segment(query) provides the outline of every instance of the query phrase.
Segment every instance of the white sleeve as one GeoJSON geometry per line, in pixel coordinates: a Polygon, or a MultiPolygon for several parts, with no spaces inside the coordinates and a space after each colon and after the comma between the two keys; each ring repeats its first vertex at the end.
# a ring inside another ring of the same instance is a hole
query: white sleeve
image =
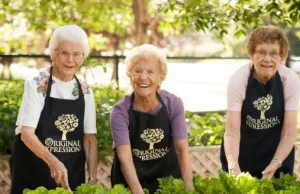
{"type": "Polygon", "coordinates": [[[299,78],[297,74],[291,71],[287,77],[286,81],[283,86],[284,86],[284,90],[285,106],[285,110],[298,110],[300,93],[300,82],[299,78]]]}
{"type": "Polygon", "coordinates": [[[244,98],[245,94],[244,95],[245,91],[246,88],[244,88],[242,82],[240,82],[236,75],[236,74],[230,78],[227,89],[227,110],[230,111],[241,111],[244,98]]]}
{"type": "Polygon", "coordinates": [[[84,95],[85,103],[84,123],[84,133],[91,134],[95,134],[97,133],[96,124],[96,117],[95,104],[93,91],[90,88],[88,89],[90,92],[84,95]]]}
{"type": "Polygon", "coordinates": [[[34,128],[38,127],[37,126],[39,121],[40,115],[44,106],[44,98],[42,94],[43,93],[38,93],[38,89],[37,91],[38,86],[35,81],[31,78],[26,80],[24,88],[24,91],[21,104],[19,111],[17,120],[16,125],[19,126],[26,126],[34,128]]]}

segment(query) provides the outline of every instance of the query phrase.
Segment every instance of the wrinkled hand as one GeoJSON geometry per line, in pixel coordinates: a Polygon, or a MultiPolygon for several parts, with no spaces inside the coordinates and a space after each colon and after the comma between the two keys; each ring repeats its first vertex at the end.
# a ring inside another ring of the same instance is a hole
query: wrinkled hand
{"type": "Polygon", "coordinates": [[[230,169],[229,170],[229,174],[235,176],[239,175],[241,172],[239,165],[240,164],[236,164],[235,166],[234,164],[234,167],[230,169]]]}
{"type": "Polygon", "coordinates": [[[58,185],[62,185],[65,189],[69,189],[68,176],[67,170],[64,165],[63,163],[58,160],[54,160],[56,161],[51,162],[49,166],[51,174],[51,176],[55,181],[57,184],[58,185]]]}
{"type": "Polygon", "coordinates": [[[131,194],[144,194],[144,192],[142,188],[141,187],[136,189],[131,189],[131,194]]]}
{"type": "Polygon", "coordinates": [[[274,162],[271,162],[266,168],[263,172],[262,170],[263,177],[261,178],[264,178],[271,179],[275,173],[276,171],[279,167],[278,163],[274,162]]]}
{"type": "Polygon", "coordinates": [[[185,191],[195,190],[194,189],[193,184],[189,185],[186,185],[185,183],[185,191]]]}
{"type": "Polygon", "coordinates": [[[90,185],[94,185],[98,183],[98,181],[96,180],[88,180],[88,184],[90,185]]]}

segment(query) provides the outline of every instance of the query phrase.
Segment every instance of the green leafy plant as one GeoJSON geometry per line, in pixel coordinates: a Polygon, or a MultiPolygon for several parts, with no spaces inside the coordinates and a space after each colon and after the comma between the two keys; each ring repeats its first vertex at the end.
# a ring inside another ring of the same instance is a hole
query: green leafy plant
{"type": "Polygon", "coordinates": [[[218,113],[208,113],[203,116],[197,115],[198,114],[193,114],[187,111],[186,110],[186,115],[187,123],[189,130],[189,145],[192,146],[199,146],[216,145],[220,145],[222,141],[222,139],[225,129],[225,120],[224,116],[223,116],[218,113]]]}
{"type": "Polygon", "coordinates": [[[94,92],[95,100],[96,111],[97,129],[97,135],[96,135],[98,143],[98,147],[99,155],[101,160],[104,160],[105,157],[112,154],[112,143],[113,141],[111,132],[110,121],[110,115],[113,105],[120,99],[125,95],[125,91],[116,89],[116,84],[111,84],[113,85],[103,86],[93,86],[92,88],[94,92]]]}
{"type": "MultiPolygon", "coordinates": [[[[258,179],[252,176],[248,173],[242,173],[237,176],[233,176],[227,173],[228,172],[221,171],[218,178],[214,177],[210,177],[204,178],[197,174],[193,175],[193,180],[194,190],[184,191],[184,182],[180,179],[176,179],[171,176],[163,178],[158,178],[159,183],[159,187],[155,193],[156,194],[300,194],[300,182],[296,180],[296,177],[286,174],[281,173],[280,178],[264,179],[258,179]]],[[[116,185],[110,189],[105,189],[99,184],[95,185],[83,184],[76,188],[75,194],[130,194],[130,190],[121,184],[116,185]]],[[[57,188],[54,190],[48,190],[43,187],[39,187],[35,190],[25,189],[23,193],[26,194],[69,194],[68,191],[62,188],[57,188]]],[[[149,194],[148,190],[144,188],[144,194],[149,194]]]]}
{"type": "Polygon", "coordinates": [[[10,154],[12,150],[12,145],[14,137],[16,125],[15,125],[17,118],[20,105],[22,98],[23,89],[23,85],[24,81],[18,81],[14,80],[16,81],[0,81],[0,136],[0,155],[3,155],[10,154]]]}

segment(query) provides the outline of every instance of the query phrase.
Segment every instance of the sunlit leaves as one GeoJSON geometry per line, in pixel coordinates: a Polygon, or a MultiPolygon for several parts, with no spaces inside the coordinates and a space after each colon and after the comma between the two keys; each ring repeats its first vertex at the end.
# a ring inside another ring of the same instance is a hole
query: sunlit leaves
{"type": "Polygon", "coordinates": [[[290,26],[296,24],[300,21],[300,11],[299,13],[300,2],[296,1],[286,0],[287,1],[279,0],[266,1],[254,0],[220,1],[218,0],[211,1],[201,0],[184,0],[180,1],[176,0],[169,0],[160,5],[160,9],[165,16],[165,22],[172,22],[176,28],[178,23],[185,27],[182,29],[190,30],[190,28],[194,28],[198,31],[206,31],[217,32],[219,38],[223,38],[228,32],[228,30],[233,24],[237,26],[235,34],[238,37],[242,36],[248,28],[255,28],[265,22],[264,18],[270,18],[271,23],[277,23],[286,26],[290,26]],[[169,20],[167,15],[176,15],[169,20]]]}

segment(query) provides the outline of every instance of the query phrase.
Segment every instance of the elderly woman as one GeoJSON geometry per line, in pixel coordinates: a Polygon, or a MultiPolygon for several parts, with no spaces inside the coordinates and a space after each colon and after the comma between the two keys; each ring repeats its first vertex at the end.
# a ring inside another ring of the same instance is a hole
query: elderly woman
{"type": "Polygon", "coordinates": [[[247,171],[253,176],[260,178],[267,178],[278,177],[280,172],[293,174],[294,158],[294,143],[296,138],[297,111],[298,107],[300,82],[296,73],[289,69],[283,64],[287,57],[289,48],[288,40],[286,36],[278,27],[272,26],[263,26],[254,30],[250,35],[247,45],[248,52],[252,62],[248,65],[243,66],[234,73],[230,79],[228,86],[228,96],[226,128],[223,141],[221,148],[221,160],[223,170],[236,174],[247,171]]]}
{"type": "Polygon", "coordinates": [[[167,73],[167,69],[166,58],[158,48],[152,45],[145,44],[135,48],[126,58],[125,61],[127,75],[130,79],[133,91],[132,95],[127,95],[114,106],[111,115],[111,124],[114,143],[115,154],[112,168],[111,177],[112,186],[120,183],[128,186],[133,194],[139,194],[143,193],[142,188],[146,188],[153,194],[158,187],[158,183],[157,179],[171,175],[177,178],[183,178],[186,190],[192,189],[192,173],[189,155],[189,150],[185,120],[185,114],[182,100],[173,94],[159,88],[165,78],[167,73]]]}
{"type": "Polygon", "coordinates": [[[85,162],[86,160],[89,174],[89,183],[96,183],[97,159],[97,143],[95,137],[96,130],[94,98],[92,90],[88,88],[86,84],[78,80],[75,74],[89,53],[89,49],[87,35],[80,27],[73,25],[58,27],[50,39],[49,47],[51,58],[53,65],[49,68],[43,68],[33,77],[26,80],[24,93],[17,121],[16,133],[12,155],[10,163],[11,167],[12,182],[11,187],[11,194],[21,194],[24,188],[34,189],[39,186],[43,186],[49,189],[55,188],[59,185],[75,190],[76,187],[85,182],[85,162]]]}

